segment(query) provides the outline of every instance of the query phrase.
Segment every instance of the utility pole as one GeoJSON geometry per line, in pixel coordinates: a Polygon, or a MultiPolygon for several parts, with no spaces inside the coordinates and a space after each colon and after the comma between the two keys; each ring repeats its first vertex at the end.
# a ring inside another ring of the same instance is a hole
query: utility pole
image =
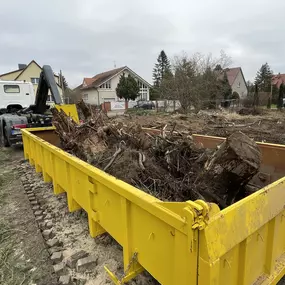
{"type": "Polygon", "coordinates": [[[64,89],[63,80],[62,76],[62,72],[60,69],[59,78],[60,82],[59,83],[61,84],[59,84],[62,90],[62,95],[64,101],[65,99],[64,92],[65,94],[64,89]]]}

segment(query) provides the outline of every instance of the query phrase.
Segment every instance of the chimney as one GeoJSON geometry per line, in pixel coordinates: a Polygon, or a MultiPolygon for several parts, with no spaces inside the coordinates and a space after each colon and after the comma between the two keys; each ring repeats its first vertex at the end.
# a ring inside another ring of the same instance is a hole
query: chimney
{"type": "Polygon", "coordinates": [[[25,68],[26,68],[27,64],[18,64],[19,71],[20,70],[21,70],[25,68]]]}

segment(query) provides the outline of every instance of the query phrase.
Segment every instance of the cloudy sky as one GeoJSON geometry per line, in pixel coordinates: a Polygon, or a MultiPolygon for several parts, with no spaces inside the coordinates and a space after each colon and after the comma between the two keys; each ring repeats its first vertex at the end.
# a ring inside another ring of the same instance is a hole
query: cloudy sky
{"type": "Polygon", "coordinates": [[[284,33],[285,19],[284,15],[285,7],[285,0],[202,0],[198,1],[180,0],[171,1],[165,0],[80,0],[32,0],[20,1],[11,0],[1,1],[0,16],[0,74],[16,69],[18,63],[27,63],[34,59],[41,65],[50,64],[56,73],[61,69],[71,86],[79,85],[84,77],[89,77],[114,67],[114,61],[117,67],[127,65],[148,81],[152,81],[152,69],[160,50],[164,49],[170,58],[184,51],[190,55],[195,52],[208,53],[218,56],[221,48],[231,57],[233,62],[232,66],[242,66],[246,80],[253,79],[257,70],[263,63],[268,62],[275,72],[285,73],[285,38],[284,33]]]}

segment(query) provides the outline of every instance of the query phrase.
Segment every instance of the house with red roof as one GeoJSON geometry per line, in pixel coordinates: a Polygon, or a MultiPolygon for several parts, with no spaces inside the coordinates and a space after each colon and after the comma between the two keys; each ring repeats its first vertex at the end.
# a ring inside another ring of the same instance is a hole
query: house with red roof
{"type": "Polygon", "coordinates": [[[276,85],[277,88],[279,89],[279,88],[282,83],[285,84],[285,74],[280,74],[280,73],[276,75],[273,75],[272,80],[272,85],[276,85]]]}
{"type": "Polygon", "coordinates": [[[241,67],[236,67],[234,68],[229,68],[225,69],[226,74],[233,93],[236,92],[239,96],[240,99],[245,98],[248,94],[248,89],[246,83],[241,67]]]}
{"type": "Polygon", "coordinates": [[[99,105],[105,102],[112,102],[121,100],[116,96],[116,88],[118,84],[121,75],[128,76],[129,74],[134,77],[137,81],[139,85],[140,89],[139,94],[137,100],[141,100],[145,101],[149,100],[149,92],[151,85],[145,80],[129,68],[126,66],[117,68],[107,71],[98,74],[92,77],[83,79],[83,83],[76,88],[81,90],[82,97],[85,102],[90,104],[99,105]]]}

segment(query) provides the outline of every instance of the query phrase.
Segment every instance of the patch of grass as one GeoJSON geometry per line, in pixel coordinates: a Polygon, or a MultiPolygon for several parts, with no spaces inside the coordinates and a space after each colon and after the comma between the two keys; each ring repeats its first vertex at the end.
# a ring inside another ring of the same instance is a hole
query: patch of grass
{"type": "Polygon", "coordinates": [[[157,113],[153,110],[149,110],[132,108],[133,109],[129,109],[124,113],[127,114],[133,114],[139,116],[152,115],[153,113],[155,114],[157,113]]]}
{"type": "Polygon", "coordinates": [[[15,246],[17,245],[17,241],[14,237],[15,231],[19,231],[11,228],[6,224],[0,221],[0,284],[7,285],[17,285],[15,284],[23,285],[29,278],[29,274],[27,274],[27,266],[25,265],[19,268],[19,261],[18,263],[19,256],[15,256],[15,246]]]}
{"type": "Polygon", "coordinates": [[[6,163],[9,159],[9,156],[7,152],[0,148],[0,165],[2,165],[6,163]]]}
{"type": "Polygon", "coordinates": [[[2,171],[2,173],[0,173],[0,205],[2,205],[6,204],[6,198],[8,194],[7,191],[7,186],[13,181],[15,177],[15,173],[14,173],[11,171],[2,171]]]}
{"type": "Polygon", "coordinates": [[[126,114],[131,114],[139,116],[152,116],[163,115],[167,115],[167,116],[171,114],[172,113],[162,112],[158,112],[155,110],[140,109],[134,108],[130,108],[132,109],[128,109],[125,113],[126,114]]]}

